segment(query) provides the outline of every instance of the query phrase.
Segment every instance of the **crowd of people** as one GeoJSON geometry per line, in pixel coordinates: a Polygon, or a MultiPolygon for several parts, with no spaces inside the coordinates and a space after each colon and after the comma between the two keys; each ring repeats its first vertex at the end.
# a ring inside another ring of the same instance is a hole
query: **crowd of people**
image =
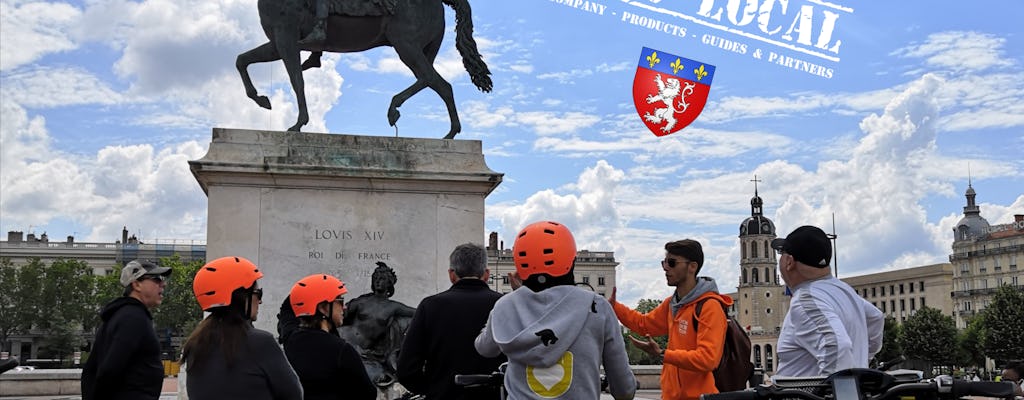
{"type": "MultiPolygon", "coordinates": [[[[719,292],[714,279],[698,275],[705,261],[701,243],[688,239],[666,243],[661,268],[672,293],[650,312],[640,313],[617,301],[614,289],[609,300],[575,285],[576,242],[568,227],[555,222],[543,221],[528,225],[517,234],[513,248],[515,290],[504,296],[488,288],[487,250],[479,244],[459,244],[449,256],[450,289],[424,299],[414,311],[397,359],[396,378],[408,391],[433,399],[498,399],[497,387],[472,388],[455,385],[455,374],[490,374],[507,362],[503,385],[510,399],[597,399],[604,388],[600,373],[604,372],[608,393],[617,400],[633,399],[639,385],[629,366],[620,323],[641,336],[628,339],[641,349],[662,358],[661,389],[663,399],[697,400],[701,394],[718,393],[713,373],[723,355],[728,319],[724,310],[733,300],[719,292]],[[663,350],[652,337],[668,335],[667,347],[663,350]],[[719,303],[724,307],[699,307],[706,301],[719,303]]],[[[187,395],[192,400],[219,399],[376,399],[378,391],[358,351],[338,333],[346,321],[345,284],[334,275],[312,274],[295,283],[278,313],[281,348],[271,333],[253,328],[262,299],[260,267],[241,257],[224,257],[208,262],[194,276],[193,291],[206,316],[184,343],[181,359],[187,374],[187,395]]],[[[865,368],[882,346],[883,314],[830,272],[831,244],[826,234],[818,227],[804,226],[770,244],[779,254],[779,270],[793,297],[777,343],[779,376],[823,376],[847,368],[865,368]]],[[[159,399],[163,376],[159,346],[149,311],[160,304],[170,270],[148,261],[131,261],[122,269],[120,279],[125,294],[103,308],[93,350],[82,371],[82,399],[159,399]]],[[[1001,380],[1014,383],[1017,396],[1024,381],[1020,363],[1004,369],[1001,380]]]]}

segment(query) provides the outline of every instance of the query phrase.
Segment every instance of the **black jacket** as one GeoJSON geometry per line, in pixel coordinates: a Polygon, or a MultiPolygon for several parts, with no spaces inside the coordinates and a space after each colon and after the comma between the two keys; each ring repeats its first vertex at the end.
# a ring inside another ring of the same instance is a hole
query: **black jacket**
{"type": "Polygon", "coordinates": [[[160,346],[153,327],[152,317],[148,309],[137,299],[130,297],[121,297],[107,304],[100,313],[101,323],[89,356],[83,368],[81,383],[83,400],[134,400],[159,399],[165,372],[160,359],[160,346]]]}
{"type": "Polygon", "coordinates": [[[335,333],[331,333],[316,329],[299,328],[297,319],[291,309],[287,296],[278,315],[279,320],[278,324],[280,339],[284,343],[285,354],[298,376],[304,390],[304,400],[340,400],[344,399],[363,400],[373,400],[377,398],[377,390],[370,380],[358,352],[348,343],[335,333]]]}
{"type": "Polygon", "coordinates": [[[454,374],[491,374],[506,358],[484,358],[477,353],[474,347],[474,340],[484,326],[495,303],[502,296],[489,288],[485,282],[478,279],[460,279],[448,290],[422,300],[408,330],[400,353],[397,370],[399,382],[412,392],[425,395],[429,399],[498,399],[497,388],[467,389],[454,384],[454,374]]]}

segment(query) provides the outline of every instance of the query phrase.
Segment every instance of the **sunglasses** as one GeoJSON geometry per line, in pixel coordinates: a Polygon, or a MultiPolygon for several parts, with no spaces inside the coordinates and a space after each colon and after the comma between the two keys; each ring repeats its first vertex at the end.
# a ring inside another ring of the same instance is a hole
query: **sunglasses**
{"type": "Polygon", "coordinates": [[[139,280],[137,281],[151,280],[158,284],[162,283],[167,281],[167,277],[166,277],[162,275],[144,275],[136,280],[139,280]]]}
{"type": "MultiPolygon", "coordinates": [[[[678,262],[676,259],[674,259],[668,258],[670,259],[665,259],[660,262],[663,267],[667,265],[670,268],[675,268],[678,262]]],[[[685,264],[691,262],[689,261],[684,261],[681,263],[685,264]]]]}
{"type": "Polygon", "coordinates": [[[262,300],[263,294],[263,289],[261,288],[257,288],[252,291],[252,294],[256,296],[258,300],[262,300]]]}

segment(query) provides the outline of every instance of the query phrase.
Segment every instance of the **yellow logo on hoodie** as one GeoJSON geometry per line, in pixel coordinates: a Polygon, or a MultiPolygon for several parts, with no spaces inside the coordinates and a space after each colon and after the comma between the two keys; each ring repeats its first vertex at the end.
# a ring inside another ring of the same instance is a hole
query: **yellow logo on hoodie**
{"type": "Polygon", "coordinates": [[[531,390],[538,395],[547,398],[554,398],[562,395],[567,392],[571,385],[573,374],[573,354],[570,352],[565,352],[558,362],[548,367],[541,367],[527,366],[526,373],[527,382],[531,390]]]}

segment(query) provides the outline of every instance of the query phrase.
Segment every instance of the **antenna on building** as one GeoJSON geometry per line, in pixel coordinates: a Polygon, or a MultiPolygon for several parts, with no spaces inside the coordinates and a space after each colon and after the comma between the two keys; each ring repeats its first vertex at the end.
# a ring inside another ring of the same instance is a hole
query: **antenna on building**
{"type": "Polygon", "coordinates": [[[838,269],[837,262],[838,258],[836,246],[836,242],[837,238],[835,220],[835,214],[833,211],[832,216],[832,233],[825,235],[832,241],[833,249],[833,254],[834,258],[833,263],[833,267],[834,273],[836,278],[838,278],[838,269]]]}

